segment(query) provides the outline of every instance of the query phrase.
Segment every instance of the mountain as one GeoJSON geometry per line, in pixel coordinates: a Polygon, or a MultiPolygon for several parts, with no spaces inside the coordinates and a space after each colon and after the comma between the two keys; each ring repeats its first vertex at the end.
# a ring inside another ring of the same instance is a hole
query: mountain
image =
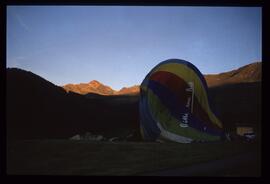
{"type": "MultiPolygon", "coordinates": [[[[94,92],[83,95],[70,91],[67,93],[65,89],[54,84],[31,72],[15,68],[8,68],[6,71],[6,115],[7,135],[8,139],[45,139],[68,138],[74,135],[89,132],[96,134],[101,134],[107,137],[119,136],[134,133],[140,140],[139,125],[139,86],[134,86],[127,88],[123,88],[112,95],[102,95],[97,93],[97,89],[103,93],[109,93],[106,86],[97,81],[92,81],[86,85],[91,86],[94,92]],[[126,95],[132,93],[135,95],[126,95]]],[[[209,96],[212,103],[212,108],[223,123],[226,130],[233,130],[236,124],[252,124],[260,127],[261,119],[261,63],[254,63],[235,70],[215,75],[206,75],[206,79],[209,86],[209,96]]]]}
{"type": "MultiPolygon", "coordinates": [[[[205,78],[208,85],[208,87],[220,86],[220,85],[240,83],[247,82],[256,82],[261,81],[262,69],[262,62],[257,62],[246,65],[235,70],[230,71],[218,74],[208,74],[204,75],[205,78]]],[[[129,87],[124,87],[118,91],[114,90],[110,87],[103,84],[95,80],[94,80],[88,83],[73,84],[69,84],[62,86],[67,92],[71,91],[79,94],[83,94],[94,93],[102,95],[128,95],[132,94],[134,95],[139,94],[140,89],[140,85],[136,85],[129,87]]]]}
{"type": "MultiPolygon", "coordinates": [[[[139,135],[138,100],[132,100],[128,97],[117,96],[115,97],[99,95],[99,98],[87,98],[83,95],[71,92],[67,93],[63,88],[59,87],[37,75],[31,72],[15,68],[8,68],[6,71],[6,113],[7,135],[8,139],[33,139],[62,138],[66,139],[77,134],[83,134],[89,132],[96,134],[101,134],[106,137],[113,137],[133,133],[139,135]]],[[[92,85],[100,86],[95,81],[92,85]]]]}
{"type": "Polygon", "coordinates": [[[118,91],[117,90],[114,94],[118,95],[129,94],[138,94],[140,91],[140,85],[133,85],[135,86],[128,87],[124,87],[118,91]]]}
{"type": "Polygon", "coordinates": [[[71,91],[80,94],[95,93],[103,95],[112,95],[116,92],[113,89],[108,86],[105,85],[95,80],[93,80],[88,83],[72,84],[68,84],[63,86],[63,87],[67,92],[71,91]]]}
{"type": "Polygon", "coordinates": [[[231,84],[247,82],[256,82],[261,81],[262,71],[262,62],[254,62],[256,63],[252,63],[231,71],[218,74],[214,74],[204,75],[204,76],[209,87],[218,86],[226,84],[231,84]]]}
{"type": "Polygon", "coordinates": [[[218,74],[212,75],[204,75],[209,88],[209,95],[210,101],[212,105],[212,109],[220,119],[223,123],[225,129],[231,131],[235,131],[235,125],[253,125],[256,129],[260,131],[261,121],[261,88],[262,66],[262,62],[256,62],[244,66],[234,70],[218,74]]]}
{"type": "Polygon", "coordinates": [[[130,87],[124,87],[118,91],[114,90],[110,87],[101,83],[96,80],[94,80],[87,83],[73,84],[69,84],[62,86],[68,93],[69,91],[84,95],[90,93],[94,93],[102,95],[119,95],[134,94],[138,94],[139,92],[139,85],[135,85],[130,87]]]}

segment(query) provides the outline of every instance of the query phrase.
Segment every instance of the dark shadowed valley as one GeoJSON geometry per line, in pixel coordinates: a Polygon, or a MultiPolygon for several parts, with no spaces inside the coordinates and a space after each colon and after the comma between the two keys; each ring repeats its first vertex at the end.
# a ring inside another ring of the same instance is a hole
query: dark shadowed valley
{"type": "MultiPolygon", "coordinates": [[[[130,92],[114,95],[100,95],[101,92],[93,93],[92,91],[100,89],[104,92],[104,87],[100,87],[102,83],[95,82],[99,86],[96,88],[90,88],[90,92],[83,95],[71,91],[67,92],[62,88],[30,72],[15,68],[7,69],[7,133],[9,139],[36,139],[59,138],[68,138],[76,134],[81,134],[86,132],[90,132],[104,135],[105,137],[124,136],[128,134],[134,134],[134,140],[140,140],[139,127],[139,108],[138,104],[139,96],[139,87],[137,86],[130,92]]],[[[250,124],[254,125],[256,129],[260,127],[261,117],[261,63],[254,63],[234,71],[216,75],[212,75],[210,80],[206,74],[206,79],[209,86],[209,96],[216,113],[223,123],[226,129],[234,129],[237,124],[250,124]],[[218,84],[217,78],[222,78],[218,84]]]]}
{"type": "Polygon", "coordinates": [[[7,173],[12,174],[67,175],[169,175],[192,176],[196,175],[203,176],[260,176],[260,152],[261,102],[261,61],[241,68],[236,70],[206,77],[209,88],[209,96],[211,104],[217,115],[223,123],[225,130],[233,133],[238,125],[246,125],[254,127],[257,138],[254,143],[243,143],[238,141],[219,143],[200,143],[185,145],[174,143],[163,144],[152,142],[143,142],[140,134],[139,125],[139,86],[134,86],[130,88],[124,88],[117,92],[110,92],[110,88],[97,81],[91,82],[85,85],[73,85],[69,90],[59,87],[35,74],[18,68],[7,68],[7,104],[7,139],[8,143],[7,156],[7,173]],[[84,134],[88,132],[103,135],[107,140],[113,137],[122,137],[122,141],[115,142],[105,141],[69,140],[71,136],[84,134]],[[84,94],[77,93],[84,90],[84,94]]]}

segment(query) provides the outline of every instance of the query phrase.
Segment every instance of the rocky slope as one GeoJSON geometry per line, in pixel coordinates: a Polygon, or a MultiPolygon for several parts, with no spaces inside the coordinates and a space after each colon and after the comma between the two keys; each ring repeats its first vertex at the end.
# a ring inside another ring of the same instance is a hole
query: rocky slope
{"type": "Polygon", "coordinates": [[[256,82],[261,81],[262,73],[262,62],[257,62],[246,65],[235,70],[218,74],[206,75],[204,75],[205,78],[209,87],[218,86],[226,84],[232,84],[248,82],[256,82]]]}
{"type": "Polygon", "coordinates": [[[101,83],[95,80],[93,80],[88,83],[72,84],[68,84],[63,86],[63,87],[67,92],[71,91],[80,94],[95,93],[103,95],[113,95],[115,92],[112,88],[101,83]]]}

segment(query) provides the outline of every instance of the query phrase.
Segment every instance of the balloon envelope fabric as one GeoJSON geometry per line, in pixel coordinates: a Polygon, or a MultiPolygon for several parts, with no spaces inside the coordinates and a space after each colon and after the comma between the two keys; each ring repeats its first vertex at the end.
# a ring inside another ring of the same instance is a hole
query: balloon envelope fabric
{"type": "Polygon", "coordinates": [[[221,122],[212,111],[210,107],[208,93],[208,88],[205,79],[199,70],[192,64],[186,61],[178,59],[170,59],[160,63],[149,72],[143,81],[140,88],[140,128],[143,139],[151,141],[155,141],[159,139],[182,143],[188,143],[200,141],[218,141],[224,136],[223,127],[221,122]]]}

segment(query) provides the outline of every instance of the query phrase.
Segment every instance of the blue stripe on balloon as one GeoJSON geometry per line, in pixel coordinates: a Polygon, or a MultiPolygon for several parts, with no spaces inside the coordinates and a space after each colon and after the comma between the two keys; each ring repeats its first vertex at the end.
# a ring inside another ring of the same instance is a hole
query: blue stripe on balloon
{"type": "Polygon", "coordinates": [[[190,113],[190,111],[187,107],[186,108],[184,103],[177,100],[176,95],[170,91],[170,90],[159,83],[155,81],[149,80],[148,84],[148,88],[158,97],[164,106],[168,108],[172,116],[181,121],[181,120],[183,113],[188,113],[189,115],[189,126],[202,132],[204,132],[213,135],[221,135],[222,131],[221,129],[214,129],[210,127],[207,126],[204,122],[197,119],[194,115],[190,113]],[[204,129],[206,126],[206,130],[204,129]]]}

